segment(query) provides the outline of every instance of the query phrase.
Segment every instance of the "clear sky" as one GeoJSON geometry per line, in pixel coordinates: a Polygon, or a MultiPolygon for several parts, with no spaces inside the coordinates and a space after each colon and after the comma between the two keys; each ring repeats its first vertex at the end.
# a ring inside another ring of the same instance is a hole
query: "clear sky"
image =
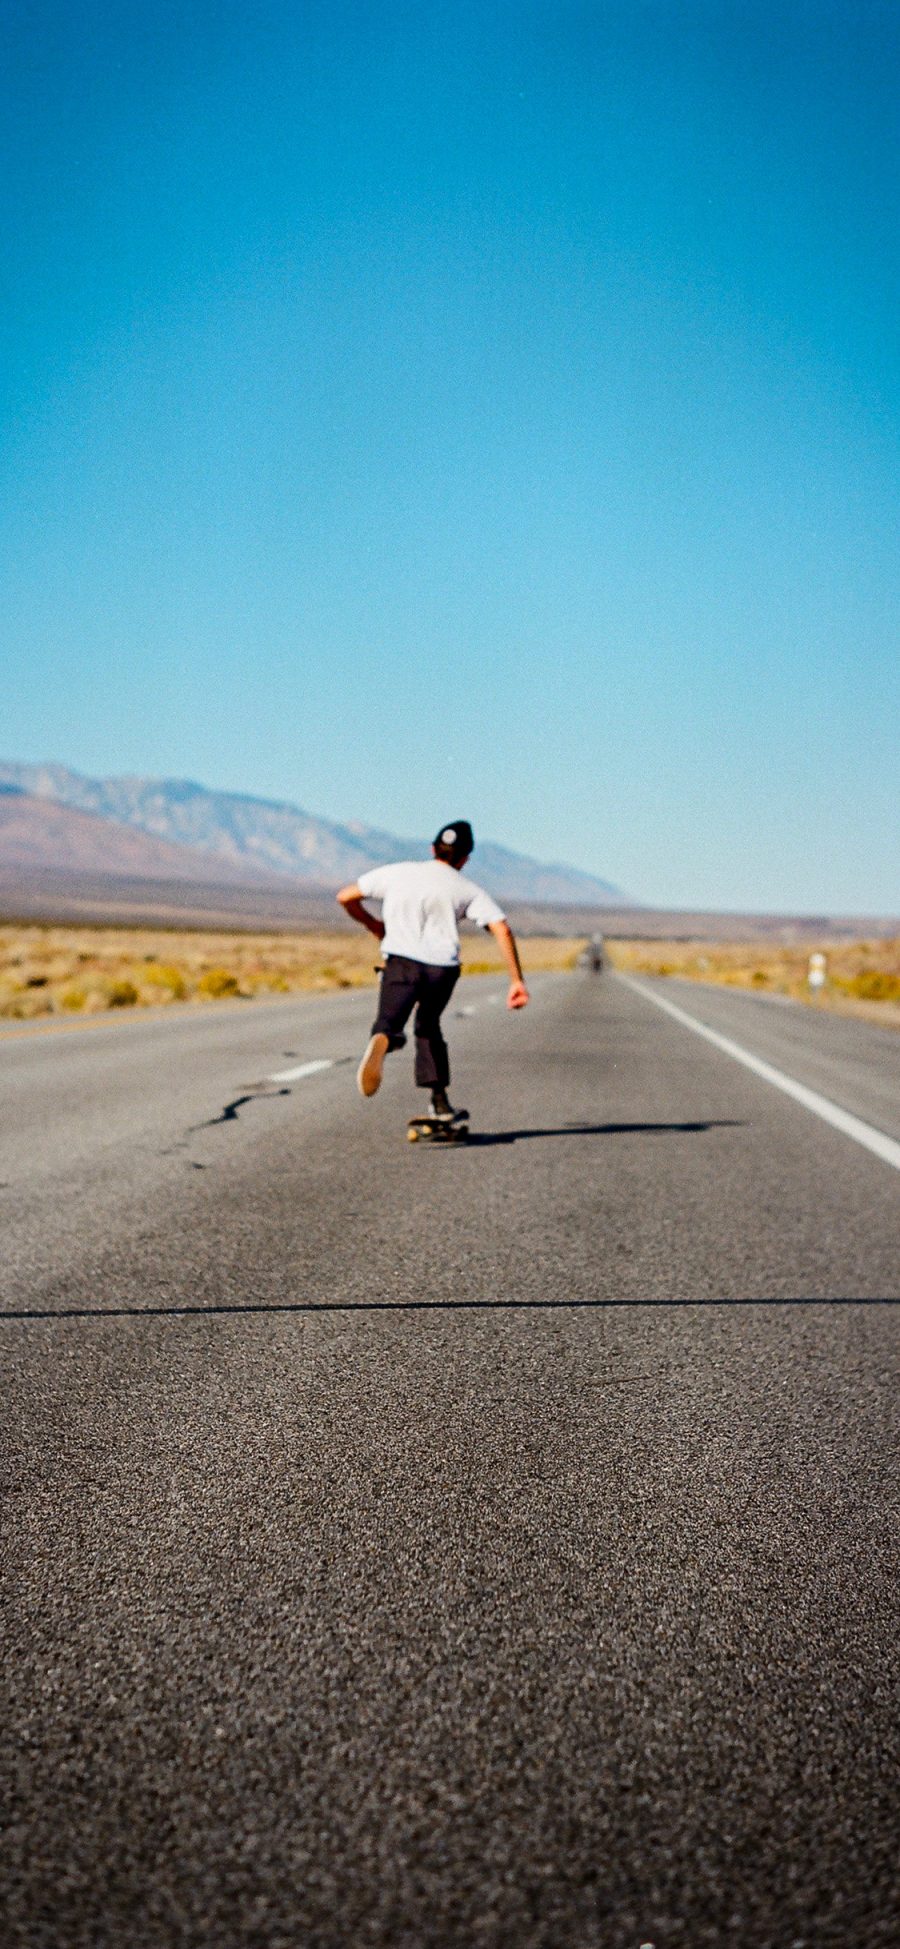
{"type": "Polygon", "coordinates": [[[3,33],[0,546],[4,758],[52,759],[86,771],[180,775],[415,834],[465,812],[485,837],[598,872],[650,902],[855,912],[900,910],[898,815],[898,110],[900,13],[895,0],[201,0],[57,4],[8,9],[3,33]]]}

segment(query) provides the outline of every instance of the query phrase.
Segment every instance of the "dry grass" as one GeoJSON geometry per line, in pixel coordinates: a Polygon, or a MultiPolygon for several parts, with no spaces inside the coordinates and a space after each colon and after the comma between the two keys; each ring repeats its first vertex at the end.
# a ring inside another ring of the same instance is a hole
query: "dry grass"
{"type": "MultiPolygon", "coordinates": [[[[338,929],[297,935],[195,932],[9,925],[0,927],[0,1017],[24,1019],[52,1014],[91,1014],[102,1010],[189,1003],[203,1005],[217,1000],[374,986],[379,947],[371,935],[338,929]]],[[[572,968],[583,944],[581,940],[542,938],[524,941],[522,949],[526,970],[572,968]]],[[[469,973],[500,973],[504,964],[490,936],[463,942],[463,969],[469,973]]]]}
{"type": "Polygon", "coordinates": [[[823,944],[826,966],[826,983],[818,993],[808,986],[810,949],[763,941],[739,944],[665,941],[616,941],[609,943],[610,960],[623,971],[685,978],[789,997],[807,1004],[900,1027],[900,939],[823,944]]]}

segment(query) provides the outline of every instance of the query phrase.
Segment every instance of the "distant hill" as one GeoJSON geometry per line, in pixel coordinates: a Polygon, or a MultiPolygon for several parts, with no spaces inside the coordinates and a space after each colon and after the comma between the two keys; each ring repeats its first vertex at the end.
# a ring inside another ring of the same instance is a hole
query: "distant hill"
{"type": "MultiPolygon", "coordinates": [[[[276,876],[319,886],[337,886],[378,862],[428,856],[428,840],[403,838],[361,824],[341,825],[312,815],[293,805],[208,789],[191,781],[132,777],[91,779],[60,766],[0,762],[0,784],[41,803],[57,806],[148,835],[161,844],[203,853],[203,875],[182,870],[173,877],[229,880],[276,876]]],[[[502,899],[592,907],[621,904],[626,897],[611,883],[561,863],[546,864],[487,841],[478,843],[472,868],[502,899]]],[[[114,868],[107,859],[106,870],[141,875],[141,866],[114,868]]],[[[149,877],[162,877],[167,868],[148,869],[149,877]]],[[[45,855],[44,866],[65,864],[45,855]]]]}
{"type": "MultiPolygon", "coordinates": [[[[13,870],[30,879],[36,871],[50,870],[128,879],[206,883],[211,879],[209,853],[167,842],[128,825],[27,794],[7,784],[0,784],[0,869],[13,870]]],[[[250,883],[273,886],[273,876],[226,860],[216,860],[216,877],[223,886],[245,887],[250,883]]]]}

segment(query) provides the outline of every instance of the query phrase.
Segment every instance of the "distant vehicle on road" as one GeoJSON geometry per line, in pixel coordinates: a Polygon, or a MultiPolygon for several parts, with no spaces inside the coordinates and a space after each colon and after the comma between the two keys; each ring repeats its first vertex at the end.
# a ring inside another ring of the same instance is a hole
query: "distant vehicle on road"
{"type": "Polygon", "coordinates": [[[579,965],[593,973],[602,973],[605,963],[605,949],[602,935],[598,933],[594,935],[583,951],[579,959],[579,965]]]}

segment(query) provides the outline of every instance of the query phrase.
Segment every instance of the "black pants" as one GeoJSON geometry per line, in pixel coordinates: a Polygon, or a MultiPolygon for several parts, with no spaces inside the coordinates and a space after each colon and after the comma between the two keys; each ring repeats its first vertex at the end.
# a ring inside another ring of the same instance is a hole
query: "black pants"
{"type": "Polygon", "coordinates": [[[420,1087],[446,1089],[450,1079],[448,1051],[440,1028],[440,1017],[450,998],[459,975],[459,966],[438,966],[390,955],[381,978],[379,1009],[371,1033],[385,1033],[393,1044],[398,1040],[415,1005],[416,1011],[414,1026],[415,1044],[415,1081],[420,1087]]]}

